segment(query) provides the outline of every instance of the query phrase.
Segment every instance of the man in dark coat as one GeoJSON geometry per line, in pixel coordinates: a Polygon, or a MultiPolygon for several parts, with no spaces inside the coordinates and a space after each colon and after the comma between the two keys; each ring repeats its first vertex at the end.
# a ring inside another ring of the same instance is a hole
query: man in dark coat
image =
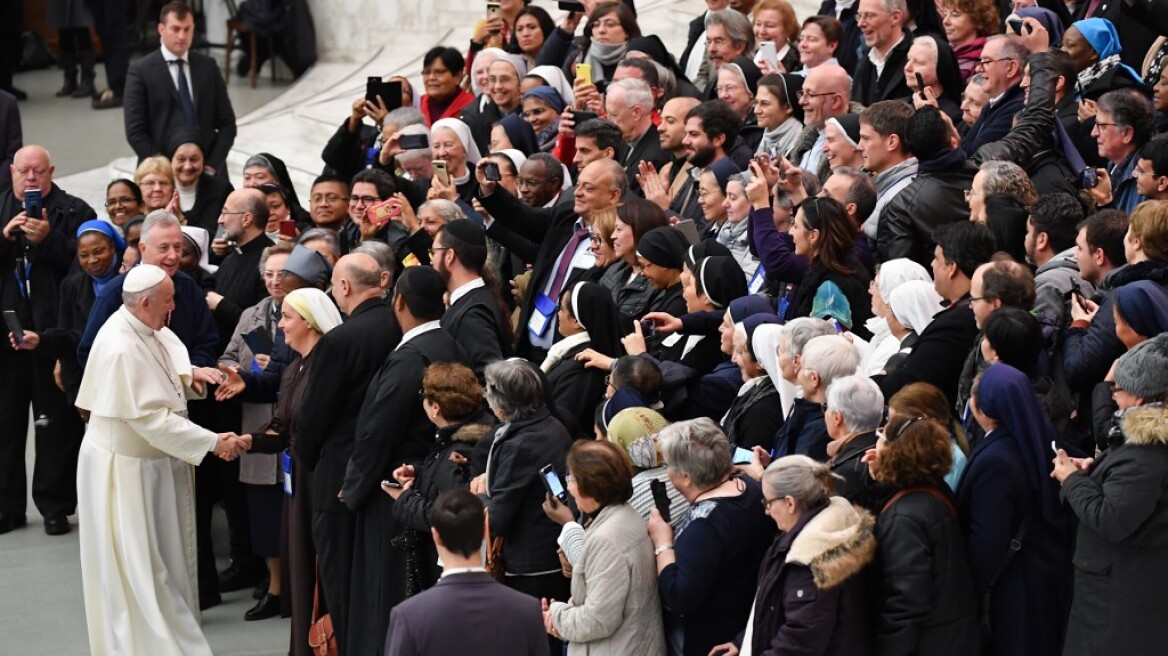
{"type": "Polygon", "coordinates": [[[979,222],[962,221],[937,227],[932,236],[936,243],[934,256],[931,263],[935,289],[948,304],[920,334],[914,349],[892,373],[873,377],[880,386],[886,400],[906,385],[915,382],[928,382],[944,392],[951,406],[955,403],[958,383],[964,360],[978,332],[970,300],[971,279],[978,266],[990,260],[995,250],[994,239],[987,226],[979,222]]]}
{"type": "Polygon", "coordinates": [[[219,171],[223,167],[236,135],[235,115],[217,64],[212,58],[189,50],[194,34],[194,15],[185,4],[171,3],[164,6],[165,13],[161,15],[158,30],[162,44],[161,49],[138,60],[129,68],[124,95],[124,119],[127,140],[140,159],[166,152],[170,134],[178,127],[198,127],[210,144],[205,154],[206,165],[210,172],[219,171]]]}
{"type": "Polygon", "coordinates": [[[0,91],[0,192],[5,191],[11,187],[12,179],[10,168],[16,153],[22,146],[23,140],[21,119],[16,98],[11,94],[5,91],[0,91]]]}
{"type": "Polygon", "coordinates": [[[381,491],[380,482],[391,478],[393,470],[400,465],[417,463],[425,456],[433,439],[434,428],[417,397],[427,365],[436,362],[453,362],[466,365],[470,362],[458,342],[440,327],[446,286],[441,276],[430,267],[410,267],[398,279],[392,303],[394,314],[403,333],[401,341],[371,380],[357,419],[353,451],[346,470],[342,490],[344,503],[356,516],[350,608],[356,610],[349,617],[348,654],[377,654],[384,642],[391,608],[421,587],[431,586],[435,581],[410,581],[406,550],[390,544],[401,540],[405,527],[391,517],[393,500],[381,491]]]}
{"type": "Polygon", "coordinates": [[[904,68],[913,36],[902,27],[907,17],[905,11],[897,9],[890,12],[887,7],[897,3],[887,3],[883,0],[859,0],[858,7],[859,26],[868,49],[866,56],[860,59],[855,69],[851,100],[867,106],[879,101],[903,98],[912,94],[905,80],[904,68]]]}
{"type": "Polygon", "coordinates": [[[298,414],[299,430],[296,455],[315,475],[313,489],[314,498],[313,537],[318,554],[322,592],[331,616],[340,652],[346,653],[350,612],[350,599],[356,517],[339,498],[353,448],[358,416],[370,381],[401,339],[401,332],[391,309],[382,299],[381,277],[378,263],[369,255],[359,253],[343,256],[337,263],[332,274],[332,292],[340,310],[348,315],[347,321],[324,336],[314,350],[313,358],[329,365],[314,369],[305,394],[306,402],[298,414]]]}
{"type": "Polygon", "coordinates": [[[497,582],[485,571],[481,554],[485,513],[478,497],[465,490],[451,490],[439,496],[430,512],[431,536],[443,563],[444,573],[437,585],[395,607],[390,615],[384,653],[389,656],[427,656],[433,654],[475,654],[479,656],[547,656],[549,652],[538,599],[515,591],[497,582]],[[449,609],[458,609],[458,630],[451,630],[449,609]]]}
{"type": "Polygon", "coordinates": [[[1020,84],[1030,52],[1015,38],[1004,34],[987,38],[978,67],[985,80],[984,89],[989,99],[978,118],[962,138],[961,147],[970,157],[984,144],[1001,139],[1011,130],[1015,116],[1023,107],[1025,93],[1020,84]]]}
{"type": "Polygon", "coordinates": [[[442,328],[456,340],[468,354],[469,363],[479,381],[483,382],[483,371],[489,363],[511,356],[512,340],[509,317],[504,314],[494,290],[486,286],[482,276],[488,250],[485,233],[474,221],[452,221],[440,230],[434,239],[432,264],[445,281],[446,289],[449,293],[449,309],[441,318],[442,328]]]}
{"type": "MultiPolygon", "coordinates": [[[[38,418],[36,429],[36,454],[32,494],[35,504],[45,519],[45,531],[54,536],[70,531],[67,516],[76,512],[76,463],[84,426],[62,391],[52,383],[56,355],[48,347],[32,351],[14,350],[6,327],[0,349],[0,439],[0,534],[24,525],[28,494],[25,450],[30,402],[38,418]]],[[[53,168],[47,151],[37,145],[18,150],[9,169],[15,185],[0,195],[0,225],[4,233],[0,243],[0,310],[15,311],[24,330],[41,331],[58,326],[59,288],[66,275],[76,268],[76,233],[81,223],[96,217],[93,208],[62,190],[52,182],[53,168]],[[24,209],[29,190],[36,189],[42,196],[42,213],[30,217],[24,209]]]]}
{"type": "Polygon", "coordinates": [[[826,16],[835,18],[839,20],[843,29],[843,36],[837,47],[835,57],[839,65],[847,71],[852,72],[856,70],[859,59],[858,55],[863,39],[857,20],[858,3],[854,2],[846,3],[840,3],[835,0],[824,0],[817,13],[820,16],[826,16]]]}
{"type": "Polygon", "coordinates": [[[618,154],[617,160],[626,168],[630,191],[640,194],[640,185],[637,178],[641,162],[651,163],[658,171],[669,159],[660,144],[660,136],[652,120],[655,103],[652,90],[645,81],[634,79],[624,79],[609,85],[605,99],[608,117],[620,130],[625,145],[618,154]]]}

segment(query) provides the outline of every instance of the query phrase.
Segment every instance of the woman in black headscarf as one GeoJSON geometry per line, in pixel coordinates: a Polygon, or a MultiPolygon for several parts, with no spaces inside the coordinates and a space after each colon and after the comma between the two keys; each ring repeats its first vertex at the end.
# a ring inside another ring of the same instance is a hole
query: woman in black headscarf
{"type": "MultiPolygon", "coordinates": [[[[606,371],[587,367],[581,362],[576,361],[575,356],[589,348],[614,358],[624,355],[620,340],[619,316],[610,292],[597,283],[579,282],[563,292],[560,299],[557,329],[562,338],[552,346],[540,367],[547,377],[551,400],[564,412],[575,418],[578,430],[583,431],[592,426],[596,407],[604,399],[606,371]]],[[[573,437],[587,437],[590,433],[582,433],[573,437]]]]}
{"type": "Polygon", "coordinates": [[[743,121],[740,134],[752,151],[756,151],[764,131],[759,125],[754,110],[755,99],[762,74],[758,67],[750,57],[742,56],[723,66],[718,71],[715,89],[718,99],[725,101],[743,121]]]}
{"type": "Polygon", "coordinates": [[[515,149],[528,156],[540,151],[540,146],[532,126],[518,114],[509,114],[492,127],[491,152],[497,152],[508,149],[515,149]],[[502,142],[505,137],[506,143],[502,142]]]}
{"type": "Polygon", "coordinates": [[[961,97],[965,86],[956,57],[947,40],[930,35],[915,38],[909,50],[904,68],[906,83],[913,93],[906,101],[919,107],[921,103],[920,90],[915,74],[920,74],[925,84],[933,93],[937,100],[939,109],[950,117],[956,126],[962,118],[961,97]]]}
{"type": "MultiPolygon", "coordinates": [[[[698,259],[692,266],[688,261],[681,278],[687,313],[692,314],[702,312],[723,313],[732,300],[747,295],[746,280],[741,268],[733,257],[728,255],[714,255],[698,259]]],[[[678,362],[701,374],[708,373],[726,358],[719,341],[702,334],[689,334],[676,333],[662,341],[660,351],[655,354],[661,360],[678,362]]]]}
{"type": "Polygon", "coordinates": [[[282,185],[288,192],[286,200],[294,218],[299,226],[311,226],[311,217],[308,211],[303,208],[300,203],[286,166],[282,160],[269,153],[259,153],[252,156],[245,162],[243,188],[257,188],[265,183],[282,185]]]}
{"type": "Polygon", "coordinates": [[[200,227],[214,235],[218,229],[217,222],[226,198],[235,189],[228,180],[211,175],[205,171],[205,143],[201,131],[195,128],[181,127],[172,132],[168,146],[168,150],[175,179],[175,185],[179,198],[180,215],[188,225],[200,227]]]}

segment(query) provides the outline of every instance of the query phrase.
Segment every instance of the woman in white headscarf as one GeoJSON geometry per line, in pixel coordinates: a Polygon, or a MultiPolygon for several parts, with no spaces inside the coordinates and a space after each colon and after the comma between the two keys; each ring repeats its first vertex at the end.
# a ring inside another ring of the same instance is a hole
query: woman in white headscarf
{"type": "Polygon", "coordinates": [[[891,292],[905,282],[916,280],[932,283],[930,274],[923,266],[907,258],[897,258],[882,264],[869,287],[873,317],[866,322],[866,327],[872,332],[873,336],[869,343],[869,350],[861,363],[859,371],[868,376],[874,376],[884,369],[886,361],[901,348],[900,339],[891,333],[888,320],[891,292]]]}
{"type": "MultiPolygon", "coordinates": [[[[573,88],[564,73],[560,68],[549,65],[541,65],[530,69],[526,75],[526,79],[537,78],[543,82],[543,85],[548,86],[556,90],[567,105],[573,105],[575,101],[573,88]]],[[[525,87],[525,91],[530,90],[525,87]]]]}
{"type": "Polygon", "coordinates": [[[936,291],[931,281],[919,280],[910,280],[899,285],[890,293],[886,318],[891,335],[896,339],[899,345],[898,351],[886,360],[883,372],[888,373],[895,369],[911,352],[917,338],[932,321],[934,316],[943,309],[942,298],[936,291]]]}
{"type": "MultiPolygon", "coordinates": [[[[469,204],[477,188],[473,171],[474,167],[482,157],[468,125],[459,119],[446,118],[435,122],[431,127],[430,144],[434,160],[440,160],[445,162],[450,183],[454,185],[457,191],[457,196],[469,204]]],[[[438,181],[439,175],[435,170],[434,181],[438,181]]]]}

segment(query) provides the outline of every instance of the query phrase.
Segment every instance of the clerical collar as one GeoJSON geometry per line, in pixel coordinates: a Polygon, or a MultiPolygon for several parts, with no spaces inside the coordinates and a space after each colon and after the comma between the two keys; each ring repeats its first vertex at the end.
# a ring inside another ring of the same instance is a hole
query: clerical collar
{"type": "Polygon", "coordinates": [[[452,568],[444,569],[439,579],[453,575],[473,573],[486,573],[487,570],[483,567],[465,567],[461,568],[452,568]]]}
{"type": "Polygon", "coordinates": [[[450,293],[449,304],[451,307],[464,296],[473,290],[484,287],[485,283],[480,276],[458,287],[450,293]]]}
{"type": "Polygon", "coordinates": [[[411,329],[404,334],[399,344],[394,350],[398,350],[412,339],[427,332],[440,329],[440,323],[437,319],[417,326],[411,329]]]}

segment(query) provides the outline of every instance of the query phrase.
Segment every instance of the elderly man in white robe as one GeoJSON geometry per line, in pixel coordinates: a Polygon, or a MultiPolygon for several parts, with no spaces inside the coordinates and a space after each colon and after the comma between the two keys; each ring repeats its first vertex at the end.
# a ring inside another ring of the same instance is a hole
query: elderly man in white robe
{"type": "Polygon", "coordinates": [[[174,284],[161,267],[140,264],[127,275],[123,289],[123,304],[97,334],[77,399],[77,406],[91,413],[78,464],[80,551],[90,647],[93,654],[208,655],[212,652],[200,628],[197,595],[193,468],[210,453],[229,460],[250,448],[250,438],[228,433],[218,435],[186,419],[186,401],[204,395],[206,383],[220,383],[224,374],[210,368],[192,368],[184,345],[165,325],[174,304],[174,284]]]}

